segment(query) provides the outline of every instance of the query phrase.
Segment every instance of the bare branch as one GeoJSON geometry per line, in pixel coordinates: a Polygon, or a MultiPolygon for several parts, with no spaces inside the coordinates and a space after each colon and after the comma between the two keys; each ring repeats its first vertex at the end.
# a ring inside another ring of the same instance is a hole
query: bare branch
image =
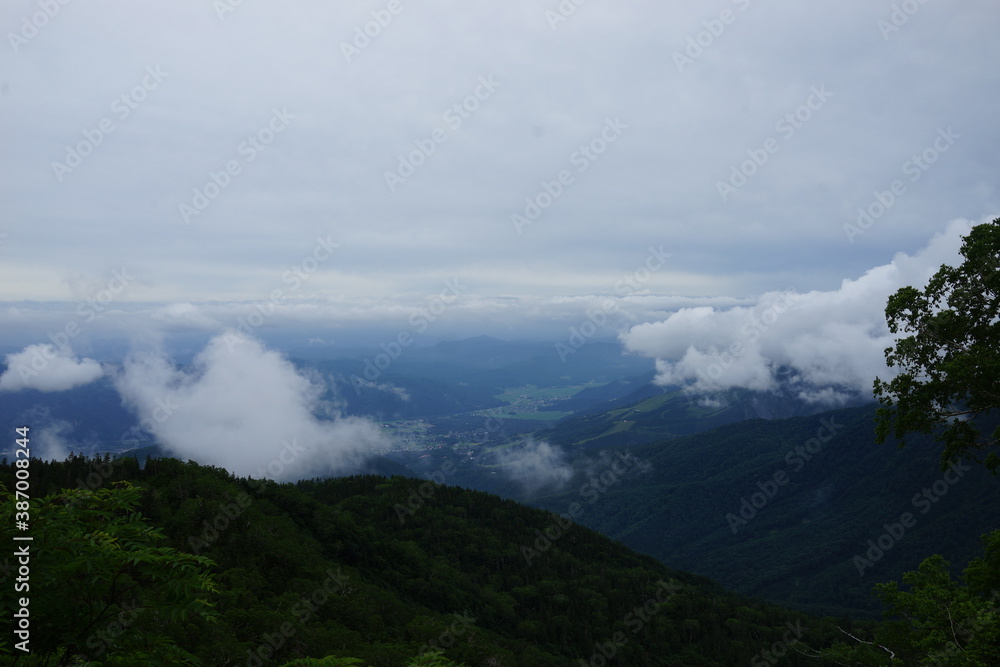
{"type": "Polygon", "coordinates": [[[890,659],[895,660],[895,653],[890,649],[880,644],[876,644],[875,642],[870,642],[862,640],[849,633],[838,626],[838,630],[855,640],[855,641],[873,646],[877,646],[885,651],[890,654],[890,659]]]}

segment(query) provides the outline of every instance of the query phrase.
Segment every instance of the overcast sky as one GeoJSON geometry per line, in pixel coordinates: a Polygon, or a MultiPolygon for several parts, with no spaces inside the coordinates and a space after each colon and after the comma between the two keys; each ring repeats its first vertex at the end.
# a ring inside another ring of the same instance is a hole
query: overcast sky
{"type": "MultiPolygon", "coordinates": [[[[663,320],[683,306],[751,305],[766,293],[830,291],[903,253],[916,255],[955,218],[979,221],[1000,213],[996,155],[1000,130],[1000,48],[995,37],[1000,7],[994,0],[919,3],[860,0],[818,4],[719,0],[707,3],[565,1],[476,3],[451,1],[269,2],[262,0],[83,2],[7,0],[0,9],[0,109],[3,137],[0,224],[0,342],[10,350],[44,342],[74,321],[87,331],[75,343],[122,328],[223,330],[258,307],[270,310],[268,325],[410,322],[421,309],[436,308],[472,332],[514,339],[549,321],[563,331],[609,296],[622,306],[607,309],[618,328],[663,320]]],[[[423,311],[428,333],[435,311],[423,311]]]]}

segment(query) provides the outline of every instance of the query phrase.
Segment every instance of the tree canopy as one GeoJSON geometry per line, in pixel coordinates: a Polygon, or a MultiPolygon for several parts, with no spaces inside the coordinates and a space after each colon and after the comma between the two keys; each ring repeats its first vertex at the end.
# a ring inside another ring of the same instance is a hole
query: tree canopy
{"type": "Polygon", "coordinates": [[[1000,218],[975,226],[965,238],[961,250],[964,261],[957,267],[942,265],[922,291],[911,286],[901,288],[889,298],[885,312],[889,331],[906,334],[884,351],[887,364],[900,372],[890,380],[875,379],[874,394],[882,404],[876,416],[876,439],[882,443],[892,434],[903,446],[907,433],[933,433],[944,445],[941,459],[942,469],[963,456],[969,456],[996,473],[1000,465],[996,450],[1000,437],[1000,425],[984,433],[980,429],[982,419],[1000,407],[1000,218]]]}
{"type": "MultiPolygon", "coordinates": [[[[30,598],[31,638],[30,655],[22,655],[18,665],[64,665],[98,661],[105,665],[132,665],[138,660],[166,664],[197,664],[196,657],[176,644],[175,639],[162,631],[164,624],[197,619],[198,623],[214,620],[215,614],[209,598],[218,590],[209,569],[214,563],[205,557],[188,554],[161,544],[166,539],[161,529],[150,524],[138,509],[142,490],[122,481],[113,487],[95,490],[65,489],[33,501],[30,550],[30,587],[20,594],[30,598]]],[[[6,499],[0,506],[0,522],[13,533],[15,502],[6,499]]],[[[14,594],[14,586],[5,586],[4,597],[14,594]]]]}

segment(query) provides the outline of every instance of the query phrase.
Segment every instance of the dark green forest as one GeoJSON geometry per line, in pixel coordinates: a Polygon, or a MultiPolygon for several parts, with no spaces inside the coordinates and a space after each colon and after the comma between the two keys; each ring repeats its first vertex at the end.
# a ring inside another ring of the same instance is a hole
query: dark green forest
{"type": "MultiPolygon", "coordinates": [[[[437,648],[453,661],[471,665],[595,665],[613,659],[624,665],[700,665],[765,664],[774,650],[789,665],[817,664],[792,646],[828,646],[852,621],[814,618],[729,593],[709,580],[671,570],[565,518],[484,493],[401,477],[360,476],[282,484],[235,478],[223,470],[170,459],[151,459],[142,470],[135,459],[88,459],[74,455],[67,462],[31,462],[33,491],[47,499],[37,504],[31,597],[33,658],[15,664],[132,664],[138,654],[155,664],[185,663],[210,665],[281,664],[301,658],[354,657],[369,665],[400,665],[437,648]],[[179,571],[177,580],[162,576],[161,568],[179,571]],[[99,491],[87,489],[88,481],[102,483],[99,491]]],[[[10,609],[11,581],[17,565],[6,559],[3,590],[10,609]]],[[[7,462],[0,469],[0,481],[11,489],[15,467],[7,462]]]]}
{"type": "MultiPolygon", "coordinates": [[[[932,558],[906,577],[907,591],[887,583],[880,594],[895,619],[885,624],[804,614],[730,593],[707,579],[672,570],[570,520],[485,493],[403,477],[359,476],[284,484],[236,478],[224,470],[171,459],[150,459],[143,469],[135,459],[73,457],[63,462],[31,462],[33,489],[45,499],[35,503],[31,569],[31,657],[9,658],[7,664],[36,665],[202,664],[207,665],[605,665],[640,665],[995,664],[996,652],[965,662],[883,662],[880,651],[858,658],[874,637],[886,637],[898,654],[945,656],[949,646],[994,647],[1000,625],[990,591],[1000,590],[1000,533],[993,533],[986,552],[966,569],[964,585],[952,579],[942,558],[932,558]],[[940,629],[959,625],[954,640],[940,629]],[[321,657],[325,662],[292,662],[321,657]]],[[[11,609],[17,562],[11,556],[0,561],[5,607],[11,609]]],[[[11,489],[16,466],[3,462],[0,483],[11,489]]],[[[5,503],[2,521],[13,526],[12,503],[5,503]]],[[[12,640],[5,639],[2,650],[12,656],[12,640]]]]}

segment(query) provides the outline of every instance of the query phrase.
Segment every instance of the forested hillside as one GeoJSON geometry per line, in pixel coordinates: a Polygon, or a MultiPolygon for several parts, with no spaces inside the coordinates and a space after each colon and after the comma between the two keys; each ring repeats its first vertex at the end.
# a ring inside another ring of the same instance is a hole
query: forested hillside
{"type": "MultiPolygon", "coordinates": [[[[898,578],[903,571],[915,568],[928,554],[939,553],[959,565],[982,551],[979,536],[997,526],[1000,489],[990,472],[969,461],[946,475],[938,467],[938,447],[929,436],[915,436],[903,451],[890,443],[875,445],[872,425],[876,407],[872,405],[783,420],[754,420],[728,425],[708,432],[634,448],[631,455],[649,466],[650,472],[607,487],[599,502],[587,506],[581,522],[669,565],[710,576],[730,589],[819,613],[877,614],[879,607],[870,590],[875,582],[898,578]],[[876,541],[908,511],[915,519],[879,558],[866,557],[870,540],[876,541]],[[856,555],[871,563],[860,567],[856,555]]],[[[580,497],[579,486],[533,501],[536,505],[558,512],[580,497]]]]}
{"type": "MultiPolygon", "coordinates": [[[[76,456],[65,462],[31,462],[33,495],[38,496],[89,485],[102,490],[62,492],[33,510],[50,519],[33,524],[32,647],[42,661],[17,664],[65,664],[70,654],[107,664],[128,664],[128,655],[161,655],[175,641],[171,660],[211,665],[280,664],[302,657],[352,656],[372,665],[399,665],[438,646],[452,659],[470,665],[553,665],[603,664],[613,658],[623,665],[732,665],[764,660],[772,650],[786,656],[784,664],[817,664],[794,651],[791,645],[827,646],[838,633],[832,623],[733,595],[708,580],[671,570],[567,519],[480,492],[399,477],[360,476],[281,485],[234,478],[223,470],[167,459],[151,459],[143,471],[134,459],[92,461],[76,456]],[[169,607],[155,590],[173,585],[142,573],[153,562],[182,561],[181,551],[209,558],[208,579],[186,579],[193,596],[213,607],[169,607]],[[147,522],[165,537],[155,545],[179,551],[155,556],[137,536],[117,537],[125,527],[147,522]],[[108,509],[111,496],[132,493],[139,505],[108,509]],[[70,595],[78,623],[71,626],[61,614],[70,595]],[[92,594],[103,571],[115,583],[92,594]],[[68,527],[90,520],[90,529],[67,536],[68,527]],[[118,549],[126,555],[117,565],[102,570],[118,549]],[[66,562],[63,549],[74,550],[73,562],[66,562]]],[[[15,467],[3,464],[0,479],[10,489],[15,467]]],[[[10,603],[12,567],[8,558],[3,593],[10,603]]]]}

